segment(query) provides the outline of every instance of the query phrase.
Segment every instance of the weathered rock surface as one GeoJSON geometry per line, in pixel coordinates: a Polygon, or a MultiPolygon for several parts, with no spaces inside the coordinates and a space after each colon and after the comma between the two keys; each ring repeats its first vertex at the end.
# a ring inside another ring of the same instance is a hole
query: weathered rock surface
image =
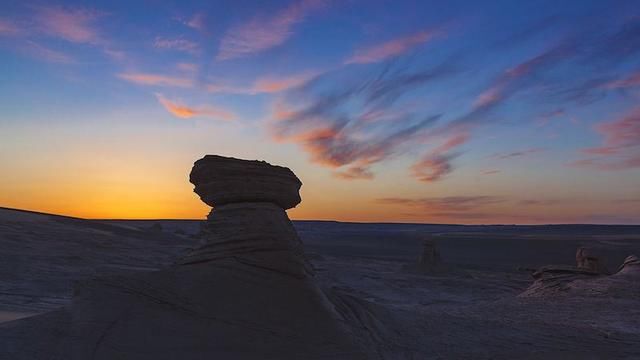
{"type": "Polygon", "coordinates": [[[631,255],[626,258],[616,274],[625,275],[629,275],[640,276],[640,259],[635,255],[631,255]]]}

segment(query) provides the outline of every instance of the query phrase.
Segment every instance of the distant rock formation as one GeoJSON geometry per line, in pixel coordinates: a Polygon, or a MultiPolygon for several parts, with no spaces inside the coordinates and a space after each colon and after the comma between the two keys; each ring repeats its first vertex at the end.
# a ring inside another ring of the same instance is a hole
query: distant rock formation
{"type": "Polygon", "coordinates": [[[442,261],[435,239],[431,235],[422,242],[422,252],[416,263],[410,264],[406,264],[403,268],[405,271],[425,274],[434,274],[455,273],[460,275],[464,274],[460,271],[457,271],[451,266],[442,261]]]}
{"type": "Polygon", "coordinates": [[[33,317],[16,323],[8,348],[0,350],[0,358],[23,359],[133,359],[137,360],[184,359],[366,359],[367,351],[350,329],[344,318],[314,281],[313,272],[304,255],[301,243],[285,211],[301,202],[298,191],[302,182],[288,169],[263,162],[242,160],[209,155],[195,162],[190,178],[203,201],[215,207],[208,218],[204,233],[204,243],[169,268],[151,272],[133,272],[125,275],[96,279],[79,285],[71,305],[58,313],[33,317]]]}
{"type": "Polygon", "coordinates": [[[588,247],[579,247],[576,252],[576,258],[577,268],[586,270],[602,274],[608,274],[609,272],[606,265],[606,258],[602,252],[597,249],[588,247]]]}
{"type": "Polygon", "coordinates": [[[616,274],[610,275],[606,267],[606,261],[602,253],[592,248],[579,247],[576,252],[576,267],[571,266],[555,265],[544,266],[533,273],[534,283],[521,294],[522,297],[535,297],[559,295],[590,296],[614,296],[623,297],[632,294],[636,291],[640,292],[640,284],[636,281],[625,281],[625,275],[640,275],[640,260],[634,255],[627,257],[616,274]]]}

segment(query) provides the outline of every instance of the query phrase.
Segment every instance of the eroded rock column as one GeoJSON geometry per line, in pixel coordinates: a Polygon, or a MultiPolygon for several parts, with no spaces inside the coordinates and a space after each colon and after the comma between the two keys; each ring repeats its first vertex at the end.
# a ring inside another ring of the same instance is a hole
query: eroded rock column
{"type": "Polygon", "coordinates": [[[195,162],[189,178],[195,186],[194,190],[206,204],[213,207],[205,227],[205,243],[178,262],[182,264],[192,264],[213,261],[233,261],[243,264],[279,272],[298,277],[304,277],[312,274],[312,269],[304,255],[301,242],[285,210],[295,207],[301,200],[299,192],[302,183],[289,168],[272,165],[263,161],[251,161],[212,155],[208,155],[195,162]]]}

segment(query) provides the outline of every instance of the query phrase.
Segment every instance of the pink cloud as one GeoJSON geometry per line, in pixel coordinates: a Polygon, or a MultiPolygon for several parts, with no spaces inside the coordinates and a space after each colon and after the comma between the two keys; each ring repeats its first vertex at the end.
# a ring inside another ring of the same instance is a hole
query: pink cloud
{"type": "Polygon", "coordinates": [[[181,38],[170,38],[156,37],[154,43],[154,47],[158,49],[167,50],[173,50],[186,52],[192,54],[197,54],[200,52],[200,48],[198,44],[192,41],[181,38]]]}
{"type": "Polygon", "coordinates": [[[208,117],[228,121],[234,120],[237,116],[235,114],[227,110],[209,105],[200,107],[190,107],[175,101],[169,100],[160,94],[156,94],[156,97],[160,104],[169,112],[175,116],[180,118],[187,119],[195,117],[208,117]]]}
{"type": "Polygon", "coordinates": [[[23,52],[37,59],[55,63],[70,64],[75,62],[75,59],[63,52],[46,47],[33,41],[28,40],[21,48],[23,52]]]}
{"type": "Polygon", "coordinates": [[[22,31],[13,21],[6,19],[0,19],[0,36],[14,36],[19,35],[22,31]]]}
{"type": "Polygon", "coordinates": [[[640,71],[638,71],[625,78],[609,82],[603,85],[604,88],[612,89],[616,89],[640,86],[640,71]]]}
{"type": "Polygon", "coordinates": [[[570,166],[585,167],[591,167],[603,170],[621,170],[640,167],[640,108],[636,108],[624,116],[615,120],[602,123],[596,126],[596,131],[603,136],[603,142],[601,146],[584,149],[583,152],[590,155],[595,155],[598,157],[578,160],[569,164],[570,166]]]}
{"type": "Polygon", "coordinates": [[[168,76],[160,74],[142,73],[121,73],[116,76],[122,79],[130,82],[142,85],[163,86],[177,87],[188,88],[193,86],[194,84],[193,80],[183,77],[168,76]]]}
{"type": "Polygon", "coordinates": [[[350,58],[345,61],[346,64],[361,64],[378,62],[389,58],[398,56],[405,53],[414,48],[433,39],[438,34],[433,31],[428,31],[424,30],[414,34],[398,38],[366,48],[358,50],[350,58]]]}
{"type": "Polygon", "coordinates": [[[334,176],[343,179],[347,180],[366,179],[373,179],[374,175],[368,168],[355,166],[347,169],[343,171],[338,171],[333,173],[334,176]]]}
{"type": "Polygon", "coordinates": [[[313,71],[303,73],[285,76],[276,76],[270,75],[261,77],[255,80],[254,83],[248,86],[234,86],[219,84],[211,84],[207,85],[207,91],[214,93],[220,93],[241,94],[252,95],[264,93],[276,93],[288,90],[302,85],[317,76],[319,72],[313,71]]]}
{"type": "Polygon", "coordinates": [[[457,155],[450,152],[468,141],[469,137],[469,133],[463,132],[452,135],[442,144],[432,150],[411,166],[412,175],[420,181],[425,182],[432,182],[440,180],[454,169],[451,162],[457,155]]]}
{"type": "Polygon", "coordinates": [[[61,38],[71,42],[80,43],[96,43],[100,42],[100,37],[95,25],[96,20],[102,16],[102,13],[85,9],[75,9],[63,7],[38,7],[36,10],[36,17],[40,26],[45,34],[61,38]]]}
{"type": "Polygon", "coordinates": [[[247,23],[240,24],[229,29],[224,35],[221,41],[217,60],[226,60],[245,57],[279,46],[289,39],[293,33],[293,27],[304,20],[311,13],[324,7],[327,2],[323,0],[304,0],[294,3],[285,9],[272,16],[260,18],[255,18],[247,23]]]}
{"type": "Polygon", "coordinates": [[[201,13],[199,13],[194,15],[184,24],[191,28],[201,31],[205,31],[206,27],[205,18],[205,14],[201,13]]]}

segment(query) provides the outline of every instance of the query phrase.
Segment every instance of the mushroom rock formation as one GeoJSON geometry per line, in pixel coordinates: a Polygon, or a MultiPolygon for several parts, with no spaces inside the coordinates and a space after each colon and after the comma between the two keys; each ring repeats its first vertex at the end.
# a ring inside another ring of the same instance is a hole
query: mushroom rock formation
{"type": "Polygon", "coordinates": [[[289,168],[274,166],[262,161],[249,161],[212,155],[208,155],[195,162],[189,179],[195,186],[194,190],[206,204],[214,207],[205,226],[204,245],[178,261],[181,265],[229,259],[249,265],[261,267],[299,277],[312,276],[312,269],[305,257],[301,242],[285,211],[298,205],[301,200],[299,192],[302,183],[289,168]]]}
{"type": "Polygon", "coordinates": [[[607,274],[609,273],[606,266],[606,258],[601,252],[596,249],[587,247],[579,247],[576,252],[576,258],[577,268],[599,273],[603,274],[607,274]]]}
{"type": "Polygon", "coordinates": [[[318,287],[303,253],[302,245],[284,210],[300,203],[298,192],[301,183],[290,170],[265,163],[213,156],[207,156],[195,163],[191,176],[196,191],[206,203],[215,207],[208,218],[204,245],[177,261],[175,265],[159,271],[137,272],[92,280],[78,285],[71,304],[56,314],[47,314],[13,322],[11,328],[0,329],[0,358],[23,359],[134,359],[138,360],[183,359],[371,359],[371,352],[349,326],[347,320],[330,301],[334,296],[318,287]],[[37,335],[36,344],[31,340],[37,335]]]}

